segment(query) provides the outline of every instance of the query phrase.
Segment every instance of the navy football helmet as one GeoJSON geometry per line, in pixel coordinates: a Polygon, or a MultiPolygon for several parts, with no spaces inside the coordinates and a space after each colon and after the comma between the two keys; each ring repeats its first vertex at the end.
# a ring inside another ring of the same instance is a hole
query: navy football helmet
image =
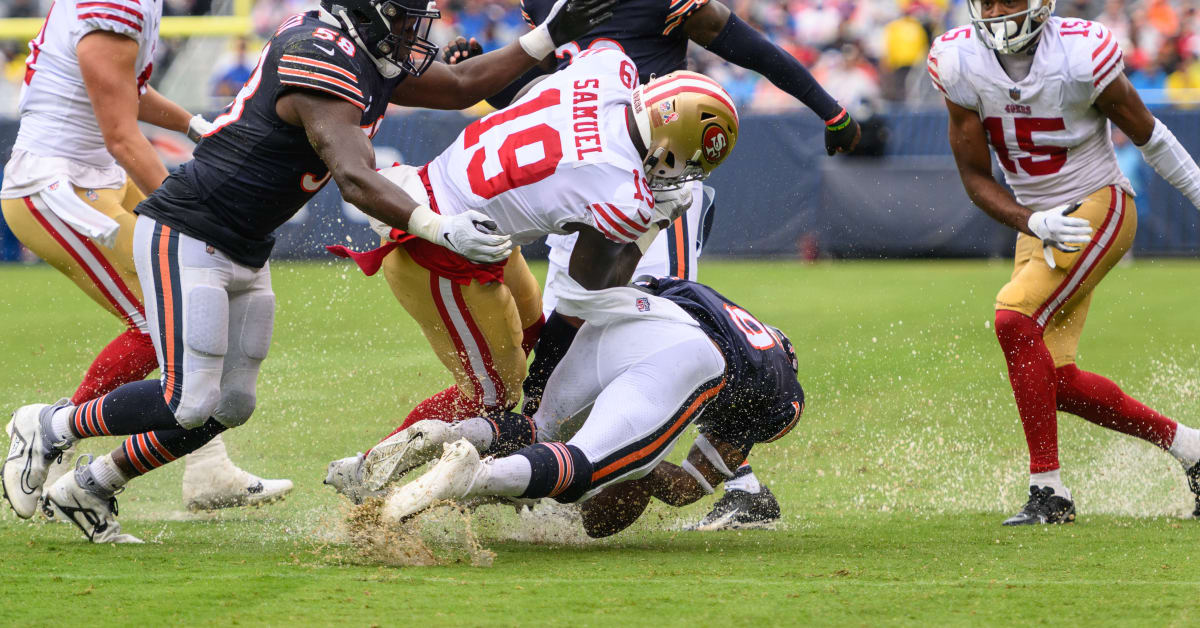
{"type": "Polygon", "coordinates": [[[434,62],[439,48],[427,38],[433,20],[440,19],[440,13],[433,0],[321,0],[321,8],[339,21],[357,45],[363,48],[373,60],[382,75],[391,79],[402,72],[418,77],[434,62]]]}

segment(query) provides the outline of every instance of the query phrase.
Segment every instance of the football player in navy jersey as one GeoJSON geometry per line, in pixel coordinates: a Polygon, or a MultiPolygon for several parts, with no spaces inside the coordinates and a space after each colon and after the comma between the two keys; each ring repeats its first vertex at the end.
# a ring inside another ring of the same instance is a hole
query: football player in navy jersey
{"type": "MultiPolygon", "coordinates": [[[[424,475],[392,492],[385,501],[384,520],[398,521],[419,512],[438,500],[502,495],[530,499],[549,497],[564,503],[583,503],[583,523],[590,536],[607,536],[627,527],[642,513],[651,496],[678,507],[712,493],[713,486],[733,477],[732,469],[741,464],[755,444],[775,441],[796,427],[804,406],[804,392],[797,381],[798,361],[788,337],[705,285],[680,279],[641,277],[630,287],[587,291],[576,285],[564,290],[559,305],[562,313],[586,320],[568,351],[548,381],[542,403],[531,420],[522,416],[475,418],[452,426],[429,420],[408,428],[423,433],[426,456],[434,444],[446,446],[440,462],[424,475]],[[682,467],[663,462],[684,430],[694,422],[701,432],[682,467]],[[480,452],[497,457],[481,461],[480,452]]],[[[731,510],[713,528],[737,521],[737,513],[731,510]]]]}
{"type": "MultiPolygon", "coordinates": [[[[487,102],[496,107],[505,106],[521,87],[541,74],[569,63],[573,55],[594,46],[618,46],[637,64],[640,81],[686,68],[686,51],[691,40],[728,61],[759,73],[814,111],[825,123],[824,142],[828,155],[853,151],[861,135],[858,125],[797,60],[737,16],[718,0],[626,0],[615,7],[613,20],[556,49],[556,59],[549,58],[487,102]]],[[[674,276],[693,280],[697,278],[696,267],[706,231],[712,226],[711,187],[706,198],[699,185],[682,191],[694,197],[686,215],[675,221],[646,252],[636,272],[674,276]]],[[[734,509],[745,522],[778,511],[778,505],[747,464],[737,470],[737,479],[726,484],[727,493],[700,524],[706,527],[734,509]]],[[[547,377],[571,341],[574,328],[554,313],[548,313],[525,386],[527,414],[532,414],[547,377]]],[[[559,261],[570,257],[571,240],[551,237],[550,265],[543,301],[547,310],[553,309],[560,273],[559,261]]],[[[554,0],[522,0],[523,15],[532,27],[545,22],[554,4],[554,0]]],[[[460,38],[443,52],[450,63],[482,52],[476,43],[460,38]]]]}
{"type": "Polygon", "coordinates": [[[100,434],[132,436],[116,450],[67,474],[44,491],[45,514],[73,521],[92,542],[139,542],[119,529],[114,494],[130,480],[194,451],[223,430],[243,424],[254,411],[256,380],[271,339],[275,304],[267,261],[274,241],[271,235],[332,178],[345,199],[377,219],[478,261],[500,261],[512,250],[509,238],[492,233],[493,223],[478,211],[443,218],[376,172],[370,138],[389,104],[458,110],[496,92],[553,51],[609,18],[614,0],[559,0],[546,23],[507,47],[455,67],[433,64],[437,48],[426,38],[431,23],[441,15],[427,0],[323,0],[320,9],[285,20],[264,48],[251,78],[197,147],[193,159],[175,172],[138,208],[132,248],[162,379],[130,383],[83,405],[33,404],[18,409],[13,418],[32,434],[19,468],[28,487],[41,493],[48,464],[75,441],[100,434]]]}

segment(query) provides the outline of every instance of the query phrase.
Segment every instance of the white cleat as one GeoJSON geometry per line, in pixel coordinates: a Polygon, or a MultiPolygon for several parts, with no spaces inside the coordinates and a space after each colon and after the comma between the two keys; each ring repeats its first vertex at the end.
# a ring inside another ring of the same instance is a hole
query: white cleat
{"type": "Polygon", "coordinates": [[[73,473],[65,474],[47,490],[43,506],[46,516],[52,519],[59,519],[75,523],[92,543],[142,543],[142,540],[132,535],[121,533],[121,528],[115,517],[118,513],[115,496],[96,487],[87,466],[93,456],[81,456],[73,473]]]}
{"type": "Polygon", "coordinates": [[[218,435],[184,459],[185,463],[182,491],[184,504],[191,511],[210,511],[227,508],[249,506],[260,506],[281,500],[293,489],[292,481],[285,479],[264,479],[241,469],[234,464],[229,457],[222,437],[218,435]]]}
{"type": "Polygon", "coordinates": [[[24,406],[15,411],[7,429],[10,439],[10,449],[1,469],[3,494],[17,515],[24,519],[30,518],[37,510],[51,463],[63,453],[47,441],[42,430],[42,417],[65,405],[64,399],[57,404],[34,404],[24,406]]]}
{"type": "Polygon", "coordinates": [[[211,511],[228,508],[250,506],[256,507],[282,500],[293,488],[293,481],[286,479],[264,479],[243,470],[235,468],[235,473],[210,482],[199,484],[188,481],[186,471],[183,489],[184,500],[187,509],[194,512],[211,511]]]}
{"type": "Polygon", "coordinates": [[[437,420],[422,420],[395,434],[376,445],[367,455],[363,464],[362,481],[368,490],[380,490],[416,467],[438,458],[445,444],[457,439],[457,433],[450,424],[437,420]]]}
{"type": "Polygon", "coordinates": [[[353,456],[332,461],[328,464],[327,473],[324,484],[332,486],[337,492],[342,494],[356,504],[361,504],[365,499],[375,497],[383,497],[386,493],[380,490],[372,491],[365,487],[362,480],[364,456],[361,452],[353,456]]]}
{"type": "Polygon", "coordinates": [[[444,445],[444,452],[438,463],[429,471],[415,480],[393,491],[386,500],[381,516],[385,522],[398,523],[428,508],[439,500],[459,500],[469,496],[477,475],[483,470],[483,464],[477,450],[464,438],[453,443],[444,445]]]}

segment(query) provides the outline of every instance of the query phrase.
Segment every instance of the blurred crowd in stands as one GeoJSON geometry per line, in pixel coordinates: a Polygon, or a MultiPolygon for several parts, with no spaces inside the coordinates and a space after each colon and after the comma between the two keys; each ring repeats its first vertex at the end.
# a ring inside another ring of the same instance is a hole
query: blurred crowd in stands
{"type": "MultiPolygon", "coordinates": [[[[827,89],[861,119],[894,106],[935,106],[940,103],[923,70],[929,43],[944,30],[967,22],[966,0],[724,0],[733,10],[807,65],[827,89]]],[[[1059,0],[1056,15],[1099,20],[1113,30],[1124,50],[1127,73],[1149,103],[1186,105],[1200,102],[1200,21],[1195,0],[1059,0]]],[[[444,17],[434,29],[433,40],[443,43],[458,34],[475,35],[488,50],[509,42],[528,28],[522,20],[519,0],[443,0],[438,3],[444,17]]],[[[692,69],[710,74],[722,82],[745,110],[771,112],[795,109],[802,105],[754,74],[731,65],[693,44],[689,56],[692,69]]],[[[248,76],[260,42],[234,39],[210,79],[214,99],[229,99],[248,76]]],[[[254,4],[252,19],[256,39],[268,38],[276,25],[290,14],[315,7],[318,0],[260,0],[254,4]]],[[[229,0],[164,0],[167,15],[201,15],[228,10],[229,0]]],[[[25,46],[14,42],[0,42],[0,53],[7,62],[4,75],[13,91],[23,74],[25,46]]],[[[7,0],[0,8],[0,17],[44,16],[50,0],[7,0]]],[[[155,67],[160,73],[177,43],[167,42],[162,47],[163,62],[155,67]]]]}

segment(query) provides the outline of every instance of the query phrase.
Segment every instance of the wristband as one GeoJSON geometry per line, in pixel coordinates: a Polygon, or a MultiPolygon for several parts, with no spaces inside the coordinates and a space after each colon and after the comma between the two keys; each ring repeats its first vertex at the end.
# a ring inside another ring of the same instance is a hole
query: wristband
{"type": "Polygon", "coordinates": [[[411,211],[405,231],[426,240],[438,244],[442,216],[432,211],[428,205],[420,204],[411,211]]]}
{"type": "Polygon", "coordinates": [[[826,121],[826,129],[832,132],[840,131],[848,125],[851,119],[846,109],[842,108],[838,115],[831,119],[826,121]]]}
{"type": "Polygon", "coordinates": [[[518,42],[528,55],[536,60],[540,61],[554,52],[556,47],[546,25],[543,24],[518,38],[518,42]]]}

